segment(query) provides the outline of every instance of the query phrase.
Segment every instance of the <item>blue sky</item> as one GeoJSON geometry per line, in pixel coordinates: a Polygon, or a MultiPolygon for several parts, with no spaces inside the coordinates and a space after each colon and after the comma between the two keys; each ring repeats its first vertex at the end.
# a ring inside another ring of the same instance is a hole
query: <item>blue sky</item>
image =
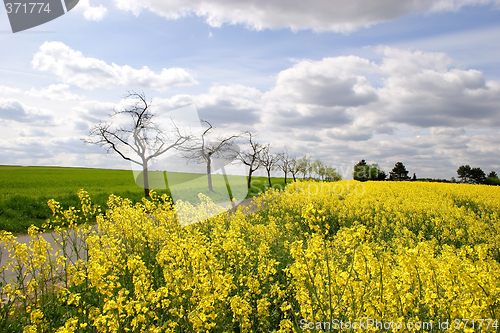
{"type": "Polygon", "coordinates": [[[61,18],[23,32],[12,34],[5,9],[0,9],[0,146],[0,164],[47,165],[128,168],[128,163],[98,147],[82,145],[81,139],[85,138],[91,125],[126,103],[121,98],[127,90],[144,91],[154,102],[158,112],[166,112],[191,103],[195,104],[201,117],[210,120],[219,131],[234,132],[248,130],[258,133],[259,141],[272,144],[277,152],[285,146],[294,155],[307,154],[334,166],[348,179],[353,164],[361,159],[380,164],[387,172],[400,160],[419,177],[451,178],[462,163],[500,172],[500,46],[496,41],[500,35],[500,2],[484,0],[450,0],[405,2],[390,0],[376,2],[354,1],[312,1],[305,8],[301,2],[247,0],[243,1],[196,1],[124,0],[104,1],[86,0],[61,18]]]}

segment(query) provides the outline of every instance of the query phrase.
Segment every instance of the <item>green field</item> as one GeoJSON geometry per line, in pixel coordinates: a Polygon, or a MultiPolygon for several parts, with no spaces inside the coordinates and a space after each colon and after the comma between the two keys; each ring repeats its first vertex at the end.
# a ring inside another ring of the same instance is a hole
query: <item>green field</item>
{"type": "MultiPolygon", "coordinates": [[[[64,207],[72,206],[79,207],[79,201],[76,193],[80,189],[86,190],[94,203],[104,207],[110,194],[128,198],[135,202],[140,201],[144,196],[144,190],[135,184],[133,172],[129,170],[93,169],[89,168],[43,167],[0,166],[0,230],[10,231],[14,233],[26,233],[28,227],[33,224],[40,226],[51,216],[51,212],[47,205],[48,199],[55,199],[64,207]]],[[[169,187],[155,191],[160,194],[164,193],[171,196],[170,188],[173,188],[174,199],[181,199],[196,203],[198,194],[202,188],[207,194],[206,176],[197,174],[152,172],[150,176],[150,182],[161,183],[165,184],[165,176],[169,187]]],[[[224,179],[222,175],[213,175],[214,193],[208,193],[214,202],[226,202],[228,197],[224,179]]],[[[253,186],[249,192],[239,190],[233,194],[236,198],[251,197],[265,189],[268,179],[264,177],[252,177],[253,186]]],[[[228,181],[232,188],[241,189],[247,178],[243,176],[228,176],[228,181]]],[[[284,178],[272,178],[273,185],[284,187],[284,178]]],[[[138,175],[138,179],[142,179],[142,175],[138,175]]]]}

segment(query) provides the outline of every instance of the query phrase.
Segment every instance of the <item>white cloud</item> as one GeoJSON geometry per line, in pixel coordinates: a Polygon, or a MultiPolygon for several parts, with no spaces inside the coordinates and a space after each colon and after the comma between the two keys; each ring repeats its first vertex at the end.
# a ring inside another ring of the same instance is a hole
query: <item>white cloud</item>
{"type": "Polygon", "coordinates": [[[329,137],[344,140],[355,140],[369,139],[373,134],[384,133],[391,134],[401,124],[422,128],[441,126],[455,128],[460,127],[491,128],[500,125],[500,82],[491,80],[487,81],[481,71],[453,67],[453,60],[443,53],[436,53],[388,48],[379,48],[383,55],[382,61],[378,64],[356,56],[328,58],[317,61],[304,60],[278,74],[275,87],[264,94],[264,110],[263,121],[276,130],[286,131],[289,126],[316,129],[330,129],[329,137]],[[347,133],[353,130],[357,135],[347,133]]]}
{"type": "Polygon", "coordinates": [[[0,95],[4,95],[9,96],[13,94],[18,94],[22,92],[22,90],[17,88],[13,88],[2,85],[0,85],[0,95]]]}
{"type": "Polygon", "coordinates": [[[363,129],[357,128],[354,126],[347,126],[343,128],[335,128],[327,132],[327,135],[332,138],[344,141],[367,141],[373,137],[373,132],[368,129],[363,131],[363,129]]]}
{"type": "Polygon", "coordinates": [[[411,47],[431,51],[436,51],[445,52],[450,55],[454,55],[459,57],[461,62],[477,68],[496,68],[500,57],[500,44],[490,42],[496,39],[500,33],[500,26],[496,25],[488,26],[484,27],[479,27],[475,29],[468,29],[456,31],[444,32],[437,32],[434,34],[404,40],[392,45],[402,48],[407,48],[411,47]]]}
{"type": "Polygon", "coordinates": [[[376,91],[363,75],[357,75],[357,73],[369,73],[377,71],[377,66],[365,59],[353,56],[346,57],[326,58],[320,61],[302,61],[294,65],[292,68],[279,72],[275,87],[267,94],[266,99],[286,101],[290,103],[313,104],[326,107],[343,106],[355,106],[370,103],[376,99],[376,91]]]}
{"type": "MultiPolygon", "coordinates": [[[[96,145],[84,145],[81,140],[73,135],[69,136],[60,135],[56,136],[50,135],[53,133],[46,133],[46,135],[36,136],[29,135],[16,137],[5,140],[0,139],[0,145],[4,148],[0,153],[0,158],[4,163],[26,165],[49,165],[70,166],[74,167],[81,166],[110,167],[126,169],[130,165],[117,155],[109,155],[104,158],[106,151],[96,145]]],[[[28,134],[35,134],[30,131],[24,131],[28,134]]]]}
{"type": "Polygon", "coordinates": [[[32,125],[41,126],[51,125],[53,118],[52,114],[50,111],[37,108],[29,106],[15,99],[10,99],[0,98],[0,119],[10,121],[14,121],[20,123],[31,123],[32,125]]]}
{"type": "Polygon", "coordinates": [[[365,109],[378,114],[381,120],[407,124],[421,127],[444,126],[456,127],[471,126],[491,128],[500,125],[500,117],[498,113],[500,106],[500,82],[491,80],[486,81],[481,71],[470,69],[451,68],[451,59],[441,53],[425,53],[418,51],[412,52],[404,50],[384,49],[385,59],[380,67],[386,77],[383,82],[383,86],[378,89],[379,102],[372,104],[365,109]],[[421,61],[412,61],[418,57],[421,61]]]}
{"type": "Polygon", "coordinates": [[[469,160],[469,164],[474,165],[482,164],[481,161],[485,164],[494,164],[491,162],[496,162],[496,168],[500,168],[500,162],[497,157],[500,156],[500,132],[495,133],[477,135],[472,138],[469,145],[465,155],[469,160]]]}
{"type": "Polygon", "coordinates": [[[25,92],[28,96],[47,99],[51,100],[60,101],[81,100],[85,98],[85,97],[75,94],[71,93],[69,90],[69,85],[65,84],[53,84],[38,90],[34,88],[32,88],[28,91],[25,92]]]}
{"type": "Polygon", "coordinates": [[[460,10],[463,6],[472,6],[483,5],[494,4],[496,8],[500,5],[500,1],[496,0],[438,0],[440,1],[435,1],[429,11],[437,12],[444,11],[456,11],[460,10]]]}
{"type": "Polygon", "coordinates": [[[260,121],[260,115],[261,105],[260,100],[262,93],[257,89],[240,85],[236,85],[224,86],[218,85],[210,88],[207,94],[193,95],[176,95],[169,99],[157,99],[153,100],[153,104],[157,105],[160,109],[170,110],[194,103],[201,118],[210,121],[213,125],[218,127],[231,125],[242,126],[251,126],[260,121]]]}
{"type": "Polygon", "coordinates": [[[44,129],[36,128],[22,128],[19,133],[20,136],[23,137],[39,137],[37,138],[44,137],[50,137],[54,135],[48,131],[44,129]]]}
{"type": "MultiPolygon", "coordinates": [[[[397,161],[403,161],[411,172],[416,172],[418,177],[452,177],[459,164],[469,164],[499,171],[500,163],[498,152],[500,134],[496,133],[500,124],[500,82],[486,79],[481,71],[458,66],[447,54],[381,47],[381,61],[373,61],[355,56],[329,57],[318,61],[306,60],[299,61],[289,68],[277,73],[275,85],[266,92],[244,85],[214,85],[202,94],[180,94],[167,98],[153,98],[154,111],[168,111],[193,103],[197,106],[201,118],[210,121],[215,127],[233,132],[245,129],[260,133],[258,139],[262,142],[271,142],[278,151],[286,145],[293,154],[311,154],[350,173],[353,165],[361,159],[379,163],[388,172],[397,161]]],[[[65,143],[50,139],[88,134],[90,123],[106,119],[113,109],[120,110],[127,106],[127,101],[119,99],[117,103],[83,100],[71,109],[71,115],[61,109],[57,117],[13,99],[0,99],[0,117],[12,125],[8,129],[23,137],[21,141],[9,140],[12,149],[35,154],[42,149],[47,149],[46,159],[57,156],[77,143],[65,143]],[[37,146],[34,140],[37,136],[47,142],[47,146],[37,146]],[[39,126],[44,123],[53,125],[49,130],[39,126]]],[[[71,53],[79,53],[60,43],[47,52],[40,50],[41,56],[50,55],[54,62],[40,61],[55,73],[62,69],[79,76],[79,67],[64,57],[71,53]]],[[[59,100],[77,98],[70,90],[69,82],[38,89],[30,89],[24,97],[43,97],[59,100]]],[[[114,69],[100,60],[83,58],[86,69],[95,71],[81,78],[82,83],[96,75],[98,84],[120,76],[108,68],[114,69]]],[[[0,91],[22,93],[21,90],[0,86],[0,91]]],[[[85,147],[77,151],[79,155],[91,154],[85,147]]],[[[65,75],[56,74],[65,81],[65,75]]],[[[82,158],[73,161],[86,161],[82,158]]]]}
{"type": "Polygon", "coordinates": [[[449,56],[441,52],[425,52],[418,50],[403,49],[388,47],[379,47],[377,51],[385,55],[379,69],[389,75],[394,75],[403,76],[421,72],[424,69],[433,70],[439,72],[446,72],[453,61],[449,56]]]}
{"type": "Polygon", "coordinates": [[[130,88],[135,87],[146,89],[166,90],[174,86],[181,86],[197,84],[197,82],[185,69],[179,68],[163,68],[161,73],[155,73],[146,66],[140,69],[135,69],[127,65],[121,66],[114,63],[110,65],[104,61],[94,58],[86,57],[80,52],[72,49],[63,43],[59,42],[45,42],[34,56],[32,62],[33,68],[43,71],[50,71],[59,77],[64,83],[74,85],[86,89],[122,87],[130,88]]]}
{"type": "Polygon", "coordinates": [[[190,15],[195,15],[206,18],[206,22],[211,26],[218,27],[225,23],[232,24],[242,24],[251,29],[261,30],[268,28],[272,29],[289,28],[294,31],[306,29],[322,31],[349,32],[364,27],[396,19],[407,15],[445,11],[457,11],[464,6],[498,4],[500,0],[424,0],[412,1],[390,0],[372,1],[358,0],[344,1],[340,0],[332,1],[319,0],[305,1],[273,0],[213,0],[209,1],[197,0],[176,0],[172,1],[154,0],[113,0],[117,7],[123,10],[130,11],[137,15],[143,10],[147,9],[168,19],[176,19],[190,15]]]}
{"type": "MultiPolygon", "coordinates": [[[[129,121],[128,117],[117,117],[111,118],[115,111],[121,111],[126,109],[130,109],[134,101],[130,99],[122,99],[116,103],[97,101],[99,100],[88,100],[80,102],[78,106],[72,108],[71,111],[72,115],[70,121],[74,129],[83,133],[88,134],[89,129],[95,124],[103,121],[107,121],[113,124],[113,126],[120,125],[127,126],[129,125],[129,121]]],[[[153,107],[156,112],[157,102],[153,101],[154,106],[153,107]]]]}
{"type": "Polygon", "coordinates": [[[378,99],[377,91],[363,74],[371,74],[380,70],[377,65],[367,60],[354,56],[345,56],[333,58],[325,58],[319,61],[302,60],[291,68],[281,71],[277,77],[276,85],[262,97],[265,102],[263,120],[275,127],[298,127],[316,127],[320,128],[341,126],[353,122],[353,117],[348,113],[352,108],[374,102],[378,99]]]}
{"type": "Polygon", "coordinates": [[[99,21],[103,20],[103,19],[107,13],[108,9],[101,4],[97,7],[92,7],[89,2],[89,0],[80,0],[74,10],[82,12],[85,19],[91,21],[99,21]]]}
{"type": "MultiPolygon", "coordinates": [[[[325,58],[319,61],[303,60],[277,74],[275,87],[263,93],[254,88],[241,85],[213,85],[206,93],[197,95],[175,95],[167,99],[154,98],[153,103],[157,111],[168,111],[193,103],[197,106],[200,116],[219,128],[252,130],[262,133],[259,139],[276,145],[287,146],[295,152],[313,152],[321,158],[346,162],[345,168],[353,160],[364,158],[379,162],[388,169],[398,160],[408,161],[408,166],[420,172],[419,176],[432,176],[432,169],[447,168],[448,175],[456,163],[461,163],[460,156],[466,152],[472,151],[478,157],[479,138],[466,134],[466,129],[477,128],[484,131],[500,124],[500,118],[497,111],[500,104],[500,82],[485,80],[482,71],[453,67],[454,61],[445,54],[387,48],[379,48],[383,59],[377,63],[356,56],[325,58]]],[[[88,130],[84,125],[96,121],[112,110],[112,103],[102,103],[83,101],[77,109],[81,122],[81,130],[88,130]]],[[[495,159],[482,159],[484,165],[494,165],[495,159]]],[[[116,107],[121,110],[123,101],[116,107]]]]}

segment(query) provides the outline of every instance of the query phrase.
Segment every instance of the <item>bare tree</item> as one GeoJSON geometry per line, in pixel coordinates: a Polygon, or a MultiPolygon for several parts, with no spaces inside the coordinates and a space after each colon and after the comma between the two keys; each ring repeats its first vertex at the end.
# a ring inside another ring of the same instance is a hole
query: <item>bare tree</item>
{"type": "Polygon", "coordinates": [[[296,180],[296,175],[300,172],[301,168],[301,165],[295,156],[289,160],[289,170],[293,177],[294,183],[296,180]]]}
{"type": "Polygon", "coordinates": [[[245,132],[248,136],[248,142],[250,150],[246,151],[240,151],[238,154],[238,158],[240,162],[249,167],[248,183],[247,184],[248,188],[252,187],[251,186],[251,178],[253,173],[260,168],[261,164],[260,156],[262,151],[265,147],[263,145],[255,141],[253,137],[254,135],[250,132],[245,132]]]}
{"type": "Polygon", "coordinates": [[[260,164],[266,169],[268,177],[269,186],[272,187],[271,178],[271,171],[275,169],[277,164],[279,160],[279,156],[271,153],[270,150],[270,144],[268,144],[264,146],[259,157],[260,161],[260,164]]]}
{"type": "Polygon", "coordinates": [[[279,169],[283,171],[284,173],[284,177],[285,187],[287,183],[287,176],[291,171],[291,163],[292,157],[291,159],[286,148],[285,146],[285,149],[278,155],[279,159],[279,161],[277,165],[279,169]]]}
{"type": "Polygon", "coordinates": [[[195,139],[195,144],[183,149],[187,153],[183,156],[189,160],[192,160],[198,163],[206,163],[206,170],[208,181],[208,190],[214,193],[212,182],[211,171],[212,173],[212,158],[221,158],[224,160],[230,160],[236,157],[235,145],[234,140],[241,135],[233,135],[226,137],[218,137],[211,141],[209,137],[211,131],[213,130],[213,126],[208,121],[200,120],[208,125],[208,128],[202,133],[200,138],[195,139]]]}
{"type": "Polygon", "coordinates": [[[166,133],[155,121],[156,114],[151,111],[151,101],[148,102],[144,93],[129,92],[123,97],[126,99],[134,99],[135,103],[130,108],[119,111],[114,110],[110,117],[123,116],[129,116],[131,121],[129,126],[125,129],[119,125],[113,126],[113,122],[100,122],[92,127],[89,134],[89,139],[82,140],[88,144],[94,144],[107,148],[107,152],[112,151],[118,154],[124,159],[136,164],[142,167],[145,197],[149,197],[148,163],[153,159],[158,157],[171,149],[176,149],[190,140],[190,136],[181,134],[177,126],[172,122],[173,128],[172,133],[166,133]]]}
{"type": "Polygon", "coordinates": [[[325,172],[325,179],[329,181],[337,181],[342,179],[341,175],[335,170],[337,169],[330,166],[327,166],[325,172]]]}
{"type": "Polygon", "coordinates": [[[299,172],[303,174],[303,178],[304,180],[308,172],[310,173],[311,171],[311,162],[309,156],[308,158],[306,154],[304,154],[301,159],[297,160],[299,172]]]}
{"type": "Polygon", "coordinates": [[[322,180],[324,180],[324,178],[326,175],[326,169],[327,167],[321,160],[317,159],[312,163],[311,162],[311,167],[312,171],[316,173],[320,178],[322,180]]]}

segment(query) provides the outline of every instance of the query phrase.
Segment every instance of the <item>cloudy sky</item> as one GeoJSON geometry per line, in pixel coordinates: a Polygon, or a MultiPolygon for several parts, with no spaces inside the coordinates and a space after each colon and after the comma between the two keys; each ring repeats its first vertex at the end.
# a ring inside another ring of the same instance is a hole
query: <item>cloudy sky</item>
{"type": "Polygon", "coordinates": [[[379,0],[315,0],[311,1],[281,0],[109,0],[81,0],[76,8],[58,19],[23,32],[12,34],[6,10],[0,8],[0,164],[76,166],[129,169],[128,163],[98,147],[81,143],[92,125],[127,103],[121,99],[128,90],[145,92],[159,114],[191,104],[195,105],[201,118],[208,120],[219,130],[229,132],[248,130],[257,133],[259,142],[271,143],[277,152],[286,146],[291,155],[307,154],[334,166],[349,179],[353,164],[362,159],[378,164],[388,172],[400,160],[418,177],[449,178],[456,175],[457,166],[464,164],[500,171],[500,0],[379,0]]]}

